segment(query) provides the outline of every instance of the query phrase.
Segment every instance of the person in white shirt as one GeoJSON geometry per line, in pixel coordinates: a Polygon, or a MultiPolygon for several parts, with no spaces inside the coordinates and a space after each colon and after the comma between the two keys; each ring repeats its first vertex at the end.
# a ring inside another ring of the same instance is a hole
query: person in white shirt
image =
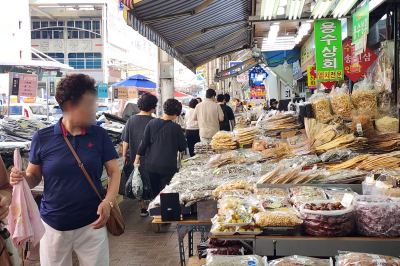
{"type": "Polygon", "coordinates": [[[197,99],[192,99],[189,103],[189,105],[190,109],[186,112],[185,119],[186,131],[186,135],[190,156],[192,157],[195,155],[194,150],[194,146],[197,142],[201,142],[200,141],[199,127],[198,122],[193,119],[195,111],[195,108],[199,102],[198,101],[197,99]]]}

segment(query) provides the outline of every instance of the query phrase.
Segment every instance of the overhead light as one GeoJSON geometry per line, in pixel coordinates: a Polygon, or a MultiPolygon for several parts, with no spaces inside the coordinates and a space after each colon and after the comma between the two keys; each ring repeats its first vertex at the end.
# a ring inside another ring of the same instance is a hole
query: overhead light
{"type": "Polygon", "coordinates": [[[344,4],[341,10],[338,15],[339,18],[342,17],[342,16],[347,14],[357,1],[358,0],[348,0],[345,5],[344,4]]]}
{"type": "Polygon", "coordinates": [[[280,7],[288,5],[287,4],[287,0],[280,0],[279,5],[280,7]]]}
{"type": "MultiPolygon", "coordinates": [[[[328,0],[328,3],[326,7],[325,8],[325,9],[321,15],[321,17],[326,17],[331,9],[332,9],[333,6],[336,2],[336,0],[328,0]]],[[[354,0],[356,1],[358,0],[354,0]]]]}
{"type": "Polygon", "coordinates": [[[308,20],[305,22],[310,23],[314,22],[314,20],[308,20]]]}
{"type": "Polygon", "coordinates": [[[319,0],[316,4],[316,5],[312,12],[311,16],[315,17],[313,18],[315,19],[317,18],[320,12],[322,7],[323,7],[323,4],[328,0],[319,0]]]}
{"type": "Polygon", "coordinates": [[[280,27],[278,26],[280,25],[274,25],[270,26],[270,32],[275,32],[273,31],[278,32],[280,27]]]}
{"type": "MultiPolygon", "coordinates": [[[[295,12],[296,14],[296,10],[297,10],[297,15],[297,16],[300,20],[302,12],[303,11],[304,5],[305,0],[299,0],[300,2],[299,8],[297,9],[296,8],[295,12]]],[[[297,17],[293,18],[296,19],[296,18],[297,17]]]]}
{"type": "Polygon", "coordinates": [[[286,18],[287,16],[290,21],[292,19],[293,13],[295,6],[295,1],[297,0],[288,0],[286,11],[286,18]]]}
{"type": "Polygon", "coordinates": [[[312,2],[314,3],[311,3],[310,8],[310,10],[312,13],[316,5],[316,3],[312,2]]]}
{"type": "Polygon", "coordinates": [[[261,16],[265,21],[266,19],[271,20],[273,16],[275,18],[276,18],[277,12],[280,2],[279,0],[262,0],[261,15],[261,16]]]}
{"type": "Polygon", "coordinates": [[[284,15],[285,13],[284,7],[278,7],[277,14],[278,15],[284,15]]]}
{"type": "Polygon", "coordinates": [[[306,31],[311,30],[311,24],[309,23],[302,23],[300,27],[301,29],[305,29],[308,30],[306,31]]]}

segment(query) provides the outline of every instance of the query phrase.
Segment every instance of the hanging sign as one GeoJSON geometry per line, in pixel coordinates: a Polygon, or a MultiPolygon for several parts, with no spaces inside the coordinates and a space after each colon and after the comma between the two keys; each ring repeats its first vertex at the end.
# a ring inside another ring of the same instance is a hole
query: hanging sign
{"type": "Polygon", "coordinates": [[[265,92],[265,86],[263,85],[261,86],[256,86],[250,90],[250,99],[264,99],[266,93],[265,92]]]}
{"type": "Polygon", "coordinates": [[[38,80],[38,76],[33,74],[27,74],[13,73],[12,93],[10,94],[15,95],[16,95],[24,97],[36,97],[37,91],[38,80]]]}
{"type": "Polygon", "coordinates": [[[49,78],[49,95],[51,96],[55,96],[55,85],[54,78],[49,78]]]}
{"type": "Polygon", "coordinates": [[[98,94],[98,98],[108,98],[108,84],[106,83],[98,83],[97,86],[98,94]]]}
{"type": "MultiPolygon", "coordinates": [[[[324,87],[325,85],[325,88],[329,89],[333,88],[332,87],[335,83],[335,81],[330,81],[332,82],[327,81],[329,82],[321,82],[324,87]]],[[[310,73],[316,80],[316,67],[314,66],[311,71],[310,73]]]]}
{"type": "Polygon", "coordinates": [[[303,78],[301,69],[300,65],[300,61],[298,59],[297,61],[293,63],[293,68],[292,66],[293,72],[293,79],[296,80],[303,78]]]}
{"type": "Polygon", "coordinates": [[[358,56],[357,55],[358,59],[359,71],[356,73],[352,73],[352,57],[351,45],[352,41],[353,40],[349,39],[343,44],[343,56],[344,74],[348,77],[354,82],[356,82],[366,71],[371,64],[377,59],[377,55],[374,53],[368,48],[367,47],[365,52],[358,56]]]}
{"type": "Polygon", "coordinates": [[[134,86],[132,87],[128,87],[128,97],[129,99],[133,99],[138,97],[137,90],[138,89],[134,86]]]}
{"type": "Polygon", "coordinates": [[[351,55],[352,53],[351,60],[351,73],[355,74],[360,72],[359,57],[358,55],[355,55],[355,46],[353,45],[351,45],[351,55]]]}
{"type": "Polygon", "coordinates": [[[259,65],[255,67],[250,71],[249,72],[249,83],[250,87],[258,86],[262,86],[263,84],[263,82],[268,75],[266,71],[260,66],[259,65]]]}
{"type": "Polygon", "coordinates": [[[306,41],[301,48],[301,70],[302,72],[306,71],[306,68],[307,66],[315,64],[315,37],[313,32],[311,35],[306,41]]]}
{"type": "Polygon", "coordinates": [[[315,21],[315,33],[316,55],[317,81],[334,81],[343,79],[343,64],[342,51],[341,28],[341,21],[333,19],[331,20],[327,20],[315,21]]]}
{"type": "MultiPolygon", "coordinates": [[[[229,68],[230,68],[238,64],[243,63],[240,61],[230,61],[229,64],[229,68]]],[[[229,74],[233,74],[239,72],[242,68],[243,67],[238,67],[238,68],[232,71],[231,70],[229,74]]]]}
{"type": "Polygon", "coordinates": [[[127,100],[128,98],[128,88],[126,87],[118,87],[118,99],[120,99],[127,100]]]}
{"type": "Polygon", "coordinates": [[[316,75],[315,70],[316,72],[315,66],[307,66],[307,70],[308,84],[308,89],[317,89],[317,82],[315,77],[316,75]],[[314,73],[314,75],[311,74],[312,70],[314,73]]]}
{"type": "Polygon", "coordinates": [[[237,82],[245,82],[249,81],[249,76],[246,74],[241,74],[237,76],[237,82]]]}
{"type": "Polygon", "coordinates": [[[355,44],[355,55],[359,55],[366,50],[366,45],[367,35],[369,32],[369,4],[367,0],[367,3],[362,6],[353,16],[353,41],[355,44]]]}

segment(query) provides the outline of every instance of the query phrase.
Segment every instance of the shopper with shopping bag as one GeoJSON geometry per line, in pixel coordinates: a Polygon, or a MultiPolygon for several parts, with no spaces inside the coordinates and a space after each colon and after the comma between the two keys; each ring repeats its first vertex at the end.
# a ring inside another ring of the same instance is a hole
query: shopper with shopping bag
{"type": "MultiPolygon", "coordinates": [[[[126,124],[122,134],[123,146],[123,157],[124,163],[133,166],[139,145],[146,127],[149,122],[153,119],[152,115],[157,105],[158,101],[157,97],[149,93],[145,93],[137,101],[138,108],[142,111],[138,114],[130,117],[126,124]],[[130,155],[128,158],[128,150],[130,155]]],[[[142,156],[140,160],[140,167],[138,168],[143,185],[143,191],[142,196],[139,200],[141,207],[141,216],[144,217],[148,216],[147,208],[145,202],[153,199],[155,196],[152,191],[149,175],[145,164],[146,156],[142,156]]],[[[125,186],[130,186],[129,182],[130,176],[127,183],[125,186]]],[[[129,193],[124,195],[129,197],[129,193]]],[[[133,172],[128,174],[132,176],[133,172]]]]}
{"type": "Polygon", "coordinates": [[[13,167],[10,182],[14,186],[25,179],[30,188],[37,186],[43,178],[44,184],[43,198],[40,211],[41,217],[46,231],[40,242],[40,265],[45,266],[66,266],[72,265],[72,250],[76,253],[81,265],[90,266],[109,266],[109,260],[108,229],[110,233],[117,235],[123,233],[123,223],[118,206],[115,201],[117,194],[121,174],[116,160],[118,155],[112,142],[106,131],[100,127],[92,125],[97,107],[96,102],[97,93],[94,79],[84,74],[71,74],[62,79],[59,83],[56,90],[56,99],[63,112],[63,117],[56,125],[37,131],[32,139],[29,164],[25,173],[13,167]],[[104,167],[106,168],[109,178],[108,190],[104,198],[101,177],[104,167]]]}

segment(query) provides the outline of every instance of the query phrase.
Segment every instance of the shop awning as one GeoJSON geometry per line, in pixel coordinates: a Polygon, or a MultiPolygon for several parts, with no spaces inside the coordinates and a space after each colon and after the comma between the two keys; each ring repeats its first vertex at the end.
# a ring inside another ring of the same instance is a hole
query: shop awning
{"type": "MultiPolygon", "coordinates": [[[[250,46],[251,35],[248,25],[248,18],[251,11],[251,0],[195,0],[191,1],[177,0],[145,0],[134,4],[134,9],[127,11],[127,23],[145,37],[185,65],[193,71],[197,67],[225,53],[236,50],[245,46],[250,46]]],[[[132,8],[132,0],[121,0],[125,5],[132,8]]]]}
{"type": "MultiPolygon", "coordinates": [[[[193,98],[193,96],[182,93],[175,91],[174,92],[174,98],[193,98]]],[[[156,95],[156,92],[152,92],[153,95],[156,95]]]]}
{"type": "Polygon", "coordinates": [[[281,51],[276,51],[264,52],[266,56],[268,64],[268,66],[273,67],[275,67],[279,65],[279,64],[283,64],[285,60],[286,59],[289,64],[293,63],[300,59],[301,52],[301,48],[299,47],[295,47],[295,48],[291,50],[281,51]]]}

